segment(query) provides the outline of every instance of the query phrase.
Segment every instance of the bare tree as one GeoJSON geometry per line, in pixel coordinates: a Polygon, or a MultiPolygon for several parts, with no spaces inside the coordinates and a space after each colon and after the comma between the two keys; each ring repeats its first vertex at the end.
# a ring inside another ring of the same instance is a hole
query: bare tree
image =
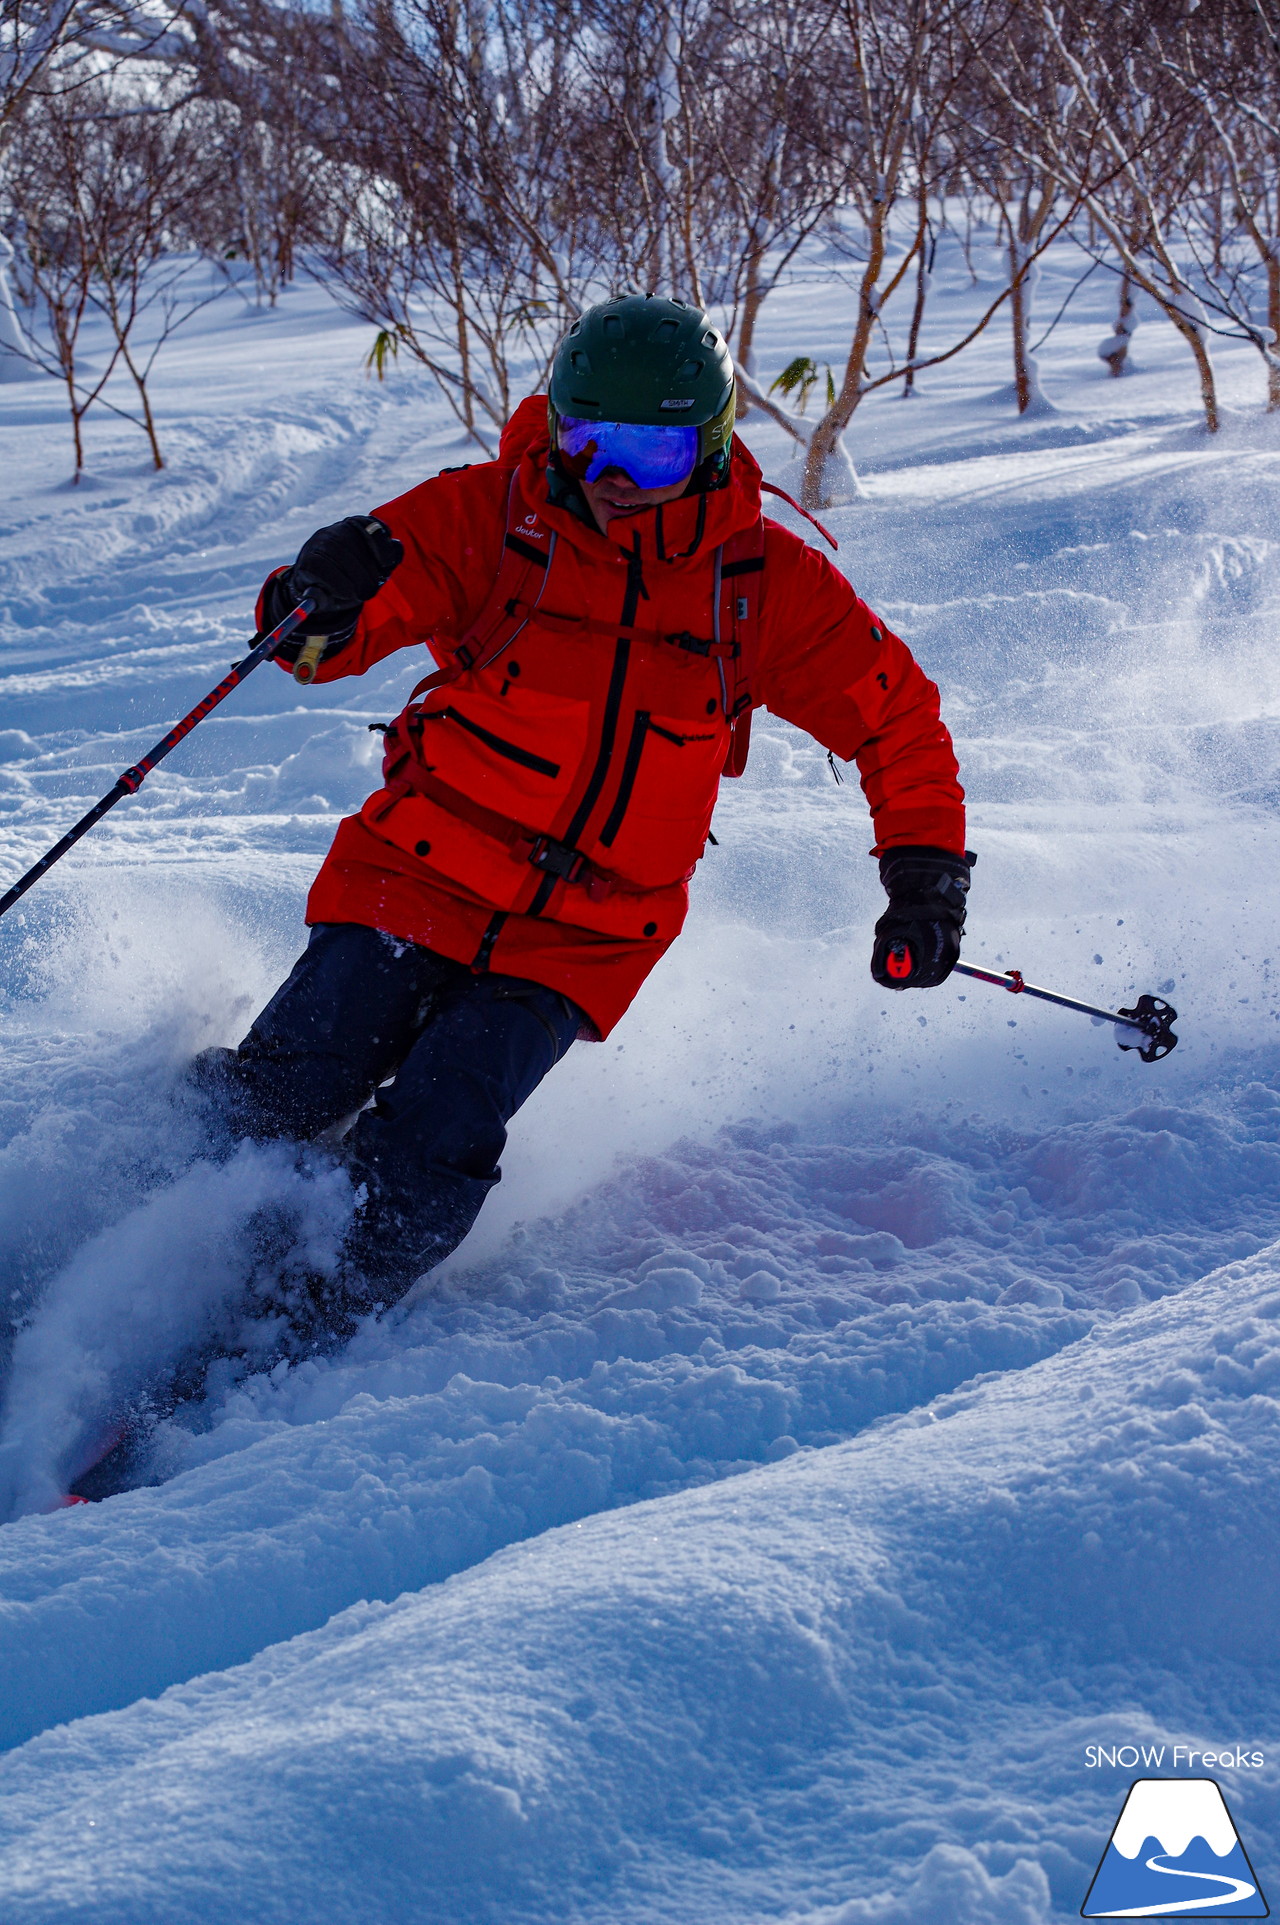
{"type": "Polygon", "coordinates": [[[1128,371],[1128,356],[1132,338],[1137,326],[1133,277],[1126,271],[1122,271],[1120,278],[1117,314],[1112,333],[1098,347],[1098,357],[1104,361],[1112,377],[1119,378],[1128,371]]]}
{"type": "Polygon", "coordinates": [[[1114,373],[1125,369],[1138,292],[1154,299],[1190,346],[1210,427],[1219,413],[1209,343],[1215,330],[1251,340],[1266,361],[1269,405],[1280,404],[1280,0],[1142,0],[788,0],[454,0],[335,0],[327,12],[295,0],[0,0],[0,145],[16,143],[5,189],[18,270],[46,313],[42,364],[67,386],[80,471],[83,412],[96,402],[120,410],[119,379],[130,378],[155,462],[162,456],[147,383],[154,357],[196,299],[182,248],[194,241],[211,261],[248,261],[259,299],[273,302],[303,260],[373,331],[372,370],[402,356],[427,370],[473,440],[490,453],[521,389],[544,379],[557,336],[582,305],[614,289],[657,287],[719,309],[734,337],[743,403],[771,414],[803,449],[805,505],[830,504],[860,491],[844,438],[864,397],[892,381],[910,396],[919,370],[958,356],[1009,301],[1017,406],[1025,413],[1041,400],[1031,335],[1038,259],[1082,210],[1076,238],[1121,280],[1117,327],[1100,351],[1114,373]],[[771,391],[754,378],[754,346],[763,305],[816,232],[843,252],[852,299],[847,353],[822,390],[818,363],[799,351],[771,391]],[[975,322],[923,349],[934,251],[961,201],[969,230],[996,223],[1008,270],[975,322]],[[80,346],[85,318],[98,313],[113,345],[88,379],[80,346]],[[22,261],[23,219],[39,258],[22,261]]]}
{"type": "Polygon", "coordinates": [[[80,82],[93,84],[124,63],[142,59],[164,61],[183,56],[186,44],[175,26],[186,0],[0,0],[0,143],[23,112],[45,92],[63,92],[80,82]]]}
{"type": "Polygon", "coordinates": [[[674,295],[678,289],[688,289],[699,299],[698,265],[689,246],[688,193],[681,194],[681,169],[672,152],[682,108],[679,74],[686,68],[687,54],[680,15],[685,10],[669,3],[660,6],[657,39],[658,56],[653,89],[653,119],[650,163],[654,177],[656,218],[654,226],[652,262],[649,280],[653,290],[674,295]]]}
{"type": "Polygon", "coordinates": [[[1195,135],[1202,163],[1195,189],[1180,209],[1180,229],[1199,270],[1210,306],[1258,349],[1266,369],[1268,410],[1280,410],[1280,7],[1275,0],[1221,0],[1218,7],[1190,12],[1164,29],[1153,25],[1153,47],[1162,72],[1197,109],[1195,135]],[[1249,258],[1262,277],[1262,299],[1255,292],[1249,258]]]}
{"type": "Polygon", "coordinates": [[[232,272],[235,261],[249,262],[258,299],[274,306],[281,290],[294,278],[300,249],[319,241],[323,227],[321,142],[342,127],[338,82],[346,35],[339,23],[296,6],[270,4],[268,0],[184,0],[184,20],[191,34],[186,57],[194,88],[208,109],[203,133],[215,162],[206,194],[192,216],[192,233],[207,256],[232,272]]]}
{"type": "Polygon", "coordinates": [[[559,332],[588,299],[618,288],[662,286],[738,319],[738,356],[748,362],[758,308],[808,234],[831,211],[843,182],[835,108],[819,75],[834,0],[807,0],[781,20],[765,0],[648,0],[624,12],[602,0],[510,0],[482,11],[459,0],[379,0],[350,30],[343,74],[352,112],[327,148],[333,224],[322,255],[345,304],[375,326],[375,367],[404,352],[431,370],[468,432],[487,448],[509,409],[514,366],[538,380],[559,332]]]}
{"type": "Polygon", "coordinates": [[[938,233],[931,218],[931,182],[924,155],[917,153],[915,157],[917,231],[922,237],[916,253],[916,278],[915,297],[906,348],[906,369],[903,379],[902,399],[908,399],[914,396],[920,341],[928,296],[931,286],[938,242],[938,233]]]}
{"type": "Polygon", "coordinates": [[[1025,230],[1011,229],[1011,280],[972,328],[946,348],[919,360],[918,345],[926,284],[917,268],[916,300],[905,366],[897,362],[884,327],[885,310],[914,263],[925,263],[932,244],[929,216],[930,192],[952,172],[971,139],[959,109],[979,54],[1007,39],[1013,6],[966,0],[842,0],[841,27],[854,110],[849,199],[862,227],[856,313],[846,368],[823,417],[808,437],[802,498],[806,506],[829,504],[858,493],[857,477],[842,438],[865,394],[918,369],[953,357],[981,333],[1002,301],[1022,288],[1037,259],[1061,229],[1064,217],[1052,220],[1053,202],[1037,207],[1025,230]],[[894,215],[905,200],[914,215],[900,257],[893,258],[894,215]],[[890,369],[876,377],[868,372],[872,346],[878,339],[889,351],[890,369]]]}
{"type": "Polygon", "coordinates": [[[833,0],[778,8],[767,0],[720,0],[704,13],[702,36],[680,75],[689,206],[684,225],[704,266],[689,288],[726,311],[738,364],[753,374],[755,330],[764,301],[786,275],[804,242],[829,220],[843,193],[847,175],[847,136],[841,100],[830,86],[827,65],[834,10],[833,0]]]}
{"type": "Polygon", "coordinates": [[[1017,41],[1007,42],[998,59],[988,53],[983,62],[994,96],[1002,102],[1007,116],[1005,140],[1009,152],[1030,168],[1039,168],[1080,204],[1130,280],[1156,302],[1184,339],[1195,361],[1207,427],[1215,432],[1220,419],[1206,313],[1178,257],[1171,229],[1198,160],[1189,137],[1192,116],[1187,102],[1176,99],[1150,49],[1147,9],[1119,10],[1100,0],[1035,0],[1037,65],[1063,104],[1060,112],[1045,114],[1041,87],[1031,84],[1017,41]]]}
{"type": "Polygon", "coordinates": [[[29,95],[37,88],[46,71],[73,36],[78,0],[2,0],[0,7],[0,132],[19,114],[29,95]]]}
{"type": "Polygon", "coordinates": [[[1046,169],[1025,164],[1011,171],[997,170],[993,193],[1007,248],[1015,399],[1019,415],[1050,408],[1040,386],[1038,365],[1029,345],[1039,274],[1038,243],[1050,224],[1061,193],[1058,183],[1046,169]]]}
{"type": "Polygon", "coordinates": [[[106,322],[122,363],[135,387],[141,419],[156,470],[164,467],[148,383],[160,354],[177,329],[216,296],[200,279],[190,256],[181,251],[191,210],[202,202],[211,180],[209,161],[195,130],[183,116],[110,114],[81,121],[83,151],[76,157],[84,243],[90,251],[94,273],[89,297],[106,322]]]}
{"type": "Polygon", "coordinates": [[[103,392],[118,362],[118,346],[89,378],[83,367],[82,336],[86,318],[92,313],[93,251],[87,241],[77,196],[74,158],[79,148],[72,128],[73,110],[66,97],[54,96],[9,151],[5,182],[7,213],[20,224],[26,243],[21,267],[31,294],[42,310],[43,335],[29,334],[22,349],[42,371],[59,378],[65,390],[74,446],[73,480],[78,481],[84,467],[83,418],[103,392]],[[74,161],[70,174],[66,169],[69,151],[74,161]]]}
{"type": "Polygon", "coordinates": [[[576,103],[568,72],[575,46],[564,7],[504,13],[501,20],[459,0],[377,0],[352,39],[344,81],[354,98],[350,118],[329,153],[330,232],[319,252],[342,303],[377,329],[372,361],[379,372],[402,350],[430,371],[464,428],[488,452],[510,411],[515,365],[523,361],[544,372],[557,337],[580,307],[598,266],[600,226],[591,185],[591,141],[575,140],[576,103]]]}
{"type": "Polygon", "coordinates": [[[959,165],[971,165],[971,104],[964,92],[979,53],[1000,44],[1016,0],[984,6],[969,0],[842,0],[840,25],[855,113],[847,204],[857,216],[854,326],[842,380],[832,380],[826,410],[811,427],[761,389],[747,374],[739,381],[753,402],[774,417],[806,450],[802,500],[810,508],[855,498],[861,487],[842,437],[866,395],[915,371],[949,360],[972,343],[1072,217],[1073,197],[1063,193],[1018,253],[1010,278],[975,321],[946,346],[921,357],[918,343],[923,307],[918,269],[908,356],[898,359],[884,317],[893,296],[932,246],[930,203],[959,165]],[[870,371],[873,346],[886,356],[889,366],[878,374],[870,371]]]}
{"type": "Polygon", "coordinates": [[[25,238],[26,272],[43,311],[44,333],[31,336],[28,352],[37,366],[60,379],[66,391],[75,451],[75,480],[84,469],[83,419],[96,402],[137,423],[146,434],[156,469],[163,463],[148,383],[158,355],[175,330],[213,296],[192,285],[192,259],[180,252],[183,215],[203,186],[199,146],[178,116],[133,111],[136,103],[100,81],[46,97],[40,114],[29,116],[11,145],[6,187],[10,211],[20,221],[25,238]],[[95,314],[104,322],[109,344],[91,376],[85,372],[81,343],[85,321],[95,314]],[[107,396],[108,383],[121,367],[128,373],[137,394],[137,414],[107,396]]]}

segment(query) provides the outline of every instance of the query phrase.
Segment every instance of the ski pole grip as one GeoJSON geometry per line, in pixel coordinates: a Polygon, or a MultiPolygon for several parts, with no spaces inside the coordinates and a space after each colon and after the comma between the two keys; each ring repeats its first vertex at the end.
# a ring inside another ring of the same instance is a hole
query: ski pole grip
{"type": "Polygon", "coordinates": [[[294,679],[303,686],[308,685],[313,681],[328,641],[327,635],[312,634],[307,636],[292,670],[294,679]]]}

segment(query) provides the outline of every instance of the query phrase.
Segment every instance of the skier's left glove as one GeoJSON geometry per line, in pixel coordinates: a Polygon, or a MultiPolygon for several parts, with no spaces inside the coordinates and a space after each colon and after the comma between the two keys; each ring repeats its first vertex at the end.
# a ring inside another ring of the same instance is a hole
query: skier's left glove
{"type": "Polygon", "coordinates": [[[307,629],[327,635],[326,658],[352,639],[365,602],[379,592],[404,557],[403,545],[373,516],[352,516],[314,532],[304,543],[292,567],[267,581],[263,597],[263,622],[268,629],[283,619],[306,594],[317,604],[305,627],[276,651],[276,660],[295,661],[305,642],[307,629]]]}
{"type": "Polygon", "coordinates": [[[888,850],[880,859],[880,876],[890,902],[877,924],[870,971],[878,984],[893,989],[936,986],[946,979],[959,957],[971,868],[976,858],[970,853],[960,856],[933,847],[905,847],[888,850]]]}

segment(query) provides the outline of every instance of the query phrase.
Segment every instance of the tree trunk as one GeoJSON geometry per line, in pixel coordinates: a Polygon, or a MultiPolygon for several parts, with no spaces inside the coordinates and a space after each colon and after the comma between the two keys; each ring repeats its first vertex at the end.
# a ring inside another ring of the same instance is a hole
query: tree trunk
{"type": "MultiPolygon", "coordinates": [[[[763,300],[760,273],[760,255],[754,251],[747,259],[743,309],[735,346],[735,361],[751,377],[756,376],[753,345],[754,331],[763,300]]],[[[744,418],[751,410],[744,391],[740,390],[738,413],[744,418]]]]}
{"type": "Polygon", "coordinates": [[[1267,268],[1268,282],[1268,324],[1272,332],[1268,362],[1268,411],[1280,410],[1280,237],[1272,236],[1268,244],[1267,268]]]}
{"type": "Polygon", "coordinates": [[[1137,326],[1133,318],[1135,307],[1132,276],[1126,271],[1122,276],[1117,316],[1113,333],[1098,347],[1098,355],[1106,364],[1112,377],[1118,378],[1127,372],[1127,358],[1132,336],[1137,326]]]}
{"type": "Polygon", "coordinates": [[[878,309],[877,291],[886,251],[887,203],[878,204],[868,238],[868,258],[860,286],[858,316],[841,390],[813,432],[806,461],[801,496],[802,505],[810,510],[838,505],[841,500],[855,499],[862,491],[852,462],[841,440],[861,397],[863,372],[878,309]]]}
{"type": "Polygon", "coordinates": [[[679,46],[676,25],[671,12],[666,10],[656,83],[656,120],[653,145],[653,167],[658,193],[658,224],[654,237],[651,276],[653,292],[676,296],[677,224],[674,217],[675,173],[668,146],[668,127],[678,117],[680,106],[678,67],[679,46]]]}
{"type": "Polygon", "coordinates": [[[138,391],[143,412],[145,428],[156,471],[163,470],[165,464],[162,457],[145,378],[135,367],[132,358],[121,343],[125,363],[138,391]]]}
{"type": "MultiPolygon", "coordinates": [[[[1204,329],[1178,309],[1166,306],[1166,312],[1190,348],[1196,363],[1207,430],[1211,434],[1217,432],[1221,425],[1214,370],[1204,338],[1204,329]]],[[[1196,299],[1187,288],[1178,290],[1178,298],[1184,307],[1196,299]]]]}
{"type": "Polygon", "coordinates": [[[64,375],[68,391],[70,416],[72,426],[75,457],[75,465],[72,479],[74,484],[78,484],[84,467],[84,457],[81,430],[81,417],[76,400],[74,374],[69,368],[64,375]]]}
{"type": "Polygon", "coordinates": [[[1183,283],[1166,249],[1149,202],[1143,209],[1147,244],[1163,278],[1159,279],[1143,267],[1136,241],[1094,207],[1091,200],[1088,207],[1136,285],[1149,294],[1186,341],[1196,362],[1207,431],[1215,434],[1221,426],[1214,371],[1205,338],[1207,332],[1203,310],[1193,290],[1183,283]]]}
{"type": "Polygon", "coordinates": [[[841,505],[858,498],[864,494],[855,466],[843,442],[843,432],[848,423],[838,420],[836,410],[832,408],[815,428],[806,459],[801,494],[801,505],[811,510],[841,505]]]}
{"type": "Polygon", "coordinates": [[[6,271],[14,258],[14,248],[6,237],[0,235],[0,383],[37,378],[39,370],[34,366],[31,347],[15,307],[6,271]]]}
{"type": "Polygon", "coordinates": [[[452,250],[453,304],[455,316],[460,369],[464,423],[469,434],[475,431],[469,335],[465,303],[465,288],[461,271],[460,256],[455,240],[452,250]]]}
{"type": "Polygon", "coordinates": [[[165,467],[161,452],[148,393],[144,384],[140,383],[139,388],[143,407],[144,423],[153,459],[154,468],[158,471],[165,467]]]}
{"type": "Polygon", "coordinates": [[[1036,283],[1039,277],[1038,263],[1031,258],[1027,244],[1017,232],[1010,229],[1009,256],[1011,292],[1010,300],[1014,367],[1014,390],[1019,415],[1046,407],[1045,398],[1039,385],[1038,366],[1028,344],[1036,283]]]}
{"type": "Polygon", "coordinates": [[[915,386],[915,361],[931,277],[934,254],[933,247],[929,245],[927,197],[927,187],[922,179],[920,188],[918,245],[919,249],[916,294],[907,347],[907,366],[901,398],[912,398],[915,386]]]}
{"type": "Polygon", "coordinates": [[[916,297],[908,340],[907,355],[908,365],[904,380],[902,398],[913,398],[915,391],[915,362],[928,292],[931,281],[931,273],[923,266],[923,259],[918,273],[916,297]]]}
{"type": "Polygon", "coordinates": [[[1016,235],[1011,232],[1009,244],[1009,264],[1011,291],[1010,302],[1014,371],[1014,390],[1019,414],[1026,413],[1031,401],[1031,386],[1027,363],[1027,342],[1026,283],[1016,235]]]}

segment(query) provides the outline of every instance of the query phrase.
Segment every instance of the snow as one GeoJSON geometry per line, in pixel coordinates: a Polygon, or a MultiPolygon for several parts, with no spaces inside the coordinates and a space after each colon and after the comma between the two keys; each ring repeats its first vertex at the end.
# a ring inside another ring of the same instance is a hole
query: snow
{"type": "MultiPolygon", "coordinates": [[[[252,1213],[270,1205],[319,1250],[338,1237],[350,1198],[327,1157],[245,1149],[222,1168],[196,1161],[173,1078],[193,1048],[236,1039],[301,945],[301,899],[338,818],[368,793],[383,720],[420,672],[411,660],[308,695],[264,668],[0,924],[6,1076],[0,1099],[0,1259],[16,1326],[6,1350],[0,1548],[0,1913],[15,1925],[504,1920],[823,1925],[1050,1925],[1076,1915],[1133,1773],[1086,1763],[1087,1744],[1259,1748],[1267,1763],[1217,1772],[1264,1892],[1277,1880],[1276,1489],[1280,1384],[1280,1036],[1276,1031],[1280,445],[1251,348],[1220,352],[1227,427],[1206,438],[1188,351],[1143,308],[1123,385],[1095,357],[1116,293],[1093,276],[1037,354],[1053,415],[1019,420],[1010,403],[1007,322],[900,402],[890,389],[864,404],[850,435],[867,498],[830,516],[848,574],[939,679],[970,795],[976,866],[966,957],[1114,1007],[1149,989],[1179,1006],[1179,1050],[1158,1066],[1119,1052],[1110,1028],[970,982],[892,999],[865,972],[878,891],[862,799],[797,732],[762,717],[747,778],[726,788],[688,929],[609,1044],[576,1047],[515,1125],[503,1182],[462,1251],[339,1358],[217,1389],[195,1425],[164,1427],[151,1485],[92,1508],[40,1513],[104,1411],[225,1302],[252,1213]]],[[[242,653],[253,586],[313,528],[469,456],[421,379],[361,375],[365,335],[304,286],[267,314],[227,296],[175,345],[158,388],[167,471],[153,476],[123,423],[90,422],[88,483],[75,491],[53,384],[1,390],[0,872],[15,876],[242,653]]],[[[818,257],[766,306],[756,347],[765,380],[799,352],[835,361],[849,295],[818,257]]],[[[943,341],[989,297],[940,249],[925,327],[943,341]]],[[[744,432],[774,478],[795,487],[789,442],[754,414],[744,432]]],[[[1050,317],[1081,270],[1066,250],[1044,263],[1036,304],[1050,317]]]]}
{"type": "MultiPolygon", "coordinates": [[[[483,1447],[436,1466],[423,1452],[422,1399],[361,1396],[330,1422],[248,1445],[192,1478],[51,1524],[24,1559],[22,1649],[43,1673],[77,1648],[80,1621],[133,1611],[132,1639],[162,1671],[162,1625],[205,1625],[205,1641],[260,1646],[248,1663],[206,1675],[110,1716],[45,1731],[7,1761],[8,1912],[23,1919],[236,1919],[252,1890],[255,1918],[680,1918],[824,1915],[858,1884],[898,1892],[884,1917],[1034,1920],[1079,1906],[1100,1814],[1079,1783],[1083,1737],[1117,1725],[1148,1738],[1217,1733],[1215,1718],[1259,1707],[1219,1676],[1224,1648],[1262,1668],[1275,1658],[1274,1615],[1256,1608],[1274,1582],[1275,1385],[1280,1378],[1280,1293],[1271,1255],[1230,1267],[1047,1358],[834,1445],[619,1511],[599,1512],[598,1442],[547,1417],[503,1454],[511,1419],[491,1387],[457,1386],[455,1418],[493,1424],[483,1447]],[[307,1635],[279,1642],[284,1606],[345,1562],[377,1596],[379,1567],[394,1563],[409,1582],[394,1602],[353,1604],[307,1635]],[[427,1512],[437,1544],[470,1528],[469,1568],[440,1588],[411,1538],[427,1512]],[[523,1508],[517,1543],[483,1561],[485,1520],[504,1499],[523,1508]],[[594,1514],[556,1527],[535,1489],[545,1478],[594,1514]],[[1182,1585],[1188,1528],[1212,1583],[1182,1585]]],[[[1248,1800],[1255,1838],[1275,1816],[1275,1773],[1248,1800]]]]}
{"type": "Polygon", "coordinates": [[[1112,1842],[1116,1850],[1131,1860],[1137,1856],[1148,1835],[1157,1838],[1162,1851],[1176,1858],[1183,1854],[1194,1837],[1201,1837],[1220,1858],[1227,1854],[1235,1842],[1235,1833],[1222,1798],[1210,1780],[1188,1780],[1169,1788],[1161,1788],[1156,1780],[1136,1784],[1117,1825],[1112,1842]]]}

